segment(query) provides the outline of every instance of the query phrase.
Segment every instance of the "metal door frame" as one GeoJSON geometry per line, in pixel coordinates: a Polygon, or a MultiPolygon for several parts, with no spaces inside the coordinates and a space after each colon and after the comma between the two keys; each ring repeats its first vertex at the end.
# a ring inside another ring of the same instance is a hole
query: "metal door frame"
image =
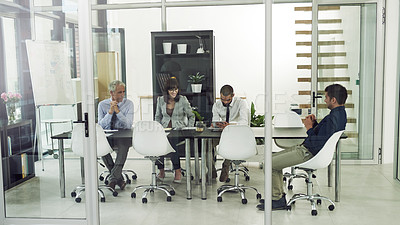
{"type": "MultiPolygon", "coordinates": [[[[374,151],[372,160],[345,160],[341,163],[348,164],[377,164],[382,144],[382,133],[383,111],[383,86],[384,76],[378,76],[378,74],[384,74],[384,45],[385,23],[384,18],[385,4],[385,0],[342,0],[339,2],[335,0],[313,0],[312,4],[317,6],[317,7],[312,7],[312,74],[311,94],[313,91],[317,92],[318,59],[317,55],[318,53],[318,35],[313,35],[318,33],[318,10],[318,6],[328,5],[352,5],[373,3],[377,5],[376,49],[375,80],[375,93],[374,97],[375,101],[374,116],[374,130],[373,135],[374,139],[373,146],[374,151]]],[[[317,108],[317,103],[314,108],[311,104],[312,109],[312,113],[316,114],[317,108]]]]}

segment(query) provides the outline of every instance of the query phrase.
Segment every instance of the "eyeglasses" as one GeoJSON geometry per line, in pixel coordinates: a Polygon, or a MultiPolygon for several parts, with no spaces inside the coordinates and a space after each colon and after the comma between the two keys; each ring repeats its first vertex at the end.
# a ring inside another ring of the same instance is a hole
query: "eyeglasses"
{"type": "Polygon", "coordinates": [[[178,92],[179,89],[177,88],[171,88],[173,89],[168,89],[168,91],[173,92],[178,92]]]}

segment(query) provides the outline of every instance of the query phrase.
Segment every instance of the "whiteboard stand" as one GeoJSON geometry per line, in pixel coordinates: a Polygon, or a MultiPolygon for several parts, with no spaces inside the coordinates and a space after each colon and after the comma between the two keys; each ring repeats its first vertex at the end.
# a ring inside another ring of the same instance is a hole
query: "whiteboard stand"
{"type": "Polygon", "coordinates": [[[38,160],[41,160],[42,167],[42,171],[44,171],[44,165],[43,154],[43,150],[41,138],[41,130],[40,113],[40,106],[36,106],[36,124],[35,141],[34,146],[36,146],[36,139],[38,143],[37,145],[38,147],[38,160]]]}

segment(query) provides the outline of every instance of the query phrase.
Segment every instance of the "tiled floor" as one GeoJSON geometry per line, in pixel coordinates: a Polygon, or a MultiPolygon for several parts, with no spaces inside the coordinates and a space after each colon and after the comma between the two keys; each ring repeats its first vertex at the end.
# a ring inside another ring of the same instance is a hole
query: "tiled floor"
{"type": "MultiPolygon", "coordinates": [[[[159,224],[230,224],[263,224],[264,213],[255,209],[257,201],[253,192],[247,191],[248,204],[243,205],[238,194],[228,193],[223,196],[223,202],[216,202],[216,190],[222,183],[215,181],[212,186],[208,186],[207,200],[200,200],[200,185],[193,185],[193,200],[186,200],[186,183],[172,185],[176,188],[176,193],[171,202],[166,202],[166,196],[160,192],[149,195],[147,204],[141,204],[141,197],[142,191],[138,191],[138,198],[132,200],[130,193],[136,185],[150,184],[150,161],[142,159],[127,160],[126,168],[134,169],[138,174],[138,179],[126,187],[125,191],[119,191],[118,197],[113,197],[110,193],[106,193],[106,203],[100,203],[101,225],[132,224],[150,225],[159,224]]],[[[326,202],[318,207],[318,216],[310,216],[310,204],[304,201],[296,203],[292,211],[277,211],[272,213],[273,224],[287,224],[306,225],[315,224],[334,225],[400,224],[400,184],[392,178],[392,164],[384,165],[342,165],[342,186],[341,201],[337,203],[334,211],[328,211],[326,202]]],[[[85,216],[85,203],[75,203],[69,192],[80,182],[79,171],[79,160],[71,158],[66,160],[66,198],[60,199],[58,175],[58,161],[48,157],[45,161],[45,170],[41,172],[41,163],[36,164],[36,177],[6,192],[6,214],[10,217],[83,218],[85,216]]],[[[333,199],[335,189],[327,187],[326,170],[319,170],[317,174],[317,179],[314,185],[314,190],[333,199]]],[[[264,187],[263,170],[256,168],[250,168],[251,177],[250,181],[244,181],[243,176],[240,182],[249,185],[256,186],[262,194],[264,187]]],[[[298,192],[305,192],[305,182],[299,179],[294,182],[294,190],[287,192],[289,196],[298,192]]],[[[172,183],[173,175],[169,173],[165,183],[172,183]]]]}

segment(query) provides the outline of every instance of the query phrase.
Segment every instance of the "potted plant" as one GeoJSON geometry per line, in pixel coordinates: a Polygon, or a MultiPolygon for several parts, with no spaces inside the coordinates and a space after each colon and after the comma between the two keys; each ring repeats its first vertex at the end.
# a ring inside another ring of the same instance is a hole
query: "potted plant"
{"type": "Polygon", "coordinates": [[[201,74],[199,73],[201,72],[198,72],[194,75],[190,75],[188,76],[189,78],[188,82],[191,83],[192,91],[194,93],[200,93],[202,88],[202,82],[205,78],[205,75],[201,74]]]}
{"type": "Polygon", "coordinates": [[[197,133],[198,132],[202,132],[204,129],[206,127],[204,122],[203,121],[204,117],[201,116],[199,112],[198,112],[196,108],[195,109],[193,106],[192,111],[195,116],[197,120],[195,125],[197,133]]]}
{"type": "MultiPolygon", "coordinates": [[[[264,127],[265,125],[265,115],[256,115],[255,112],[256,112],[254,103],[252,101],[251,106],[251,117],[250,126],[253,127],[264,127]]],[[[256,139],[256,141],[257,145],[261,145],[264,144],[264,139],[256,139]]]]}

